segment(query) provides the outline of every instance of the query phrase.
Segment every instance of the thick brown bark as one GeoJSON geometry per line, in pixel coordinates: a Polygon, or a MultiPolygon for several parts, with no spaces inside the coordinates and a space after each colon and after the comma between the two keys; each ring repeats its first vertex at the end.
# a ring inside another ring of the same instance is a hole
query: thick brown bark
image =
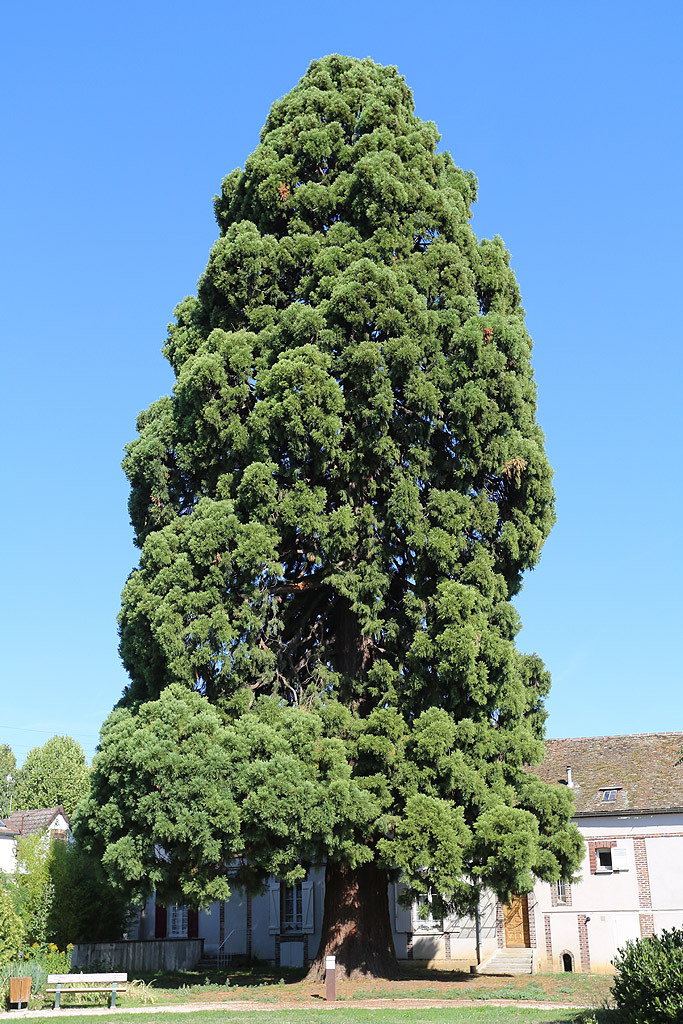
{"type": "Polygon", "coordinates": [[[372,863],[353,870],[329,863],[326,867],[324,909],[321,940],[317,956],[311,965],[308,980],[322,980],[325,975],[325,956],[335,955],[338,978],[354,978],[368,976],[396,979],[399,973],[390,922],[388,898],[388,877],[372,863]]]}

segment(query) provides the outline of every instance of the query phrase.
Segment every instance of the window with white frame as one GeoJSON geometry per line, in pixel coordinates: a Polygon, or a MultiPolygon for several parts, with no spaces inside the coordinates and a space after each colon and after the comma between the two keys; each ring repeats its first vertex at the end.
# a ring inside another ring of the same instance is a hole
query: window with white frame
{"type": "Polygon", "coordinates": [[[420,896],[413,902],[412,909],[412,923],[414,932],[439,932],[443,931],[443,919],[438,909],[431,889],[425,894],[420,896]]]}
{"type": "Polygon", "coordinates": [[[269,885],[269,930],[271,934],[281,933],[312,933],[314,929],[314,881],[305,880],[288,887],[273,879],[269,885]]]}
{"type": "Polygon", "coordinates": [[[186,905],[175,903],[167,906],[167,937],[187,937],[188,931],[188,911],[186,905]]]}
{"type": "Polygon", "coordinates": [[[612,872],[612,849],[607,847],[604,848],[596,847],[596,868],[598,872],[612,872]]]}
{"type": "Polygon", "coordinates": [[[557,905],[570,905],[570,888],[569,883],[561,879],[556,884],[557,887],[556,892],[557,905]]]}
{"type": "Polygon", "coordinates": [[[302,931],[303,927],[303,896],[302,883],[298,882],[292,887],[281,886],[281,931],[302,931]]]}

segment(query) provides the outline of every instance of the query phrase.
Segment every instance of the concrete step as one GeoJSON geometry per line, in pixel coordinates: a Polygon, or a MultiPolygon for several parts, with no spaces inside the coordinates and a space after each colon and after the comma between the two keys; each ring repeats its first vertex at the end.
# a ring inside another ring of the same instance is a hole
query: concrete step
{"type": "Polygon", "coordinates": [[[520,975],[533,973],[533,950],[526,948],[505,948],[496,953],[480,966],[478,973],[490,975],[520,975]]]}
{"type": "Polygon", "coordinates": [[[202,957],[194,969],[198,971],[205,971],[214,972],[220,969],[224,969],[228,966],[244,965],[250,961],[246,953],[232,953],[224,956],[219,959],[216,955],[206,954],[202,957]]]}

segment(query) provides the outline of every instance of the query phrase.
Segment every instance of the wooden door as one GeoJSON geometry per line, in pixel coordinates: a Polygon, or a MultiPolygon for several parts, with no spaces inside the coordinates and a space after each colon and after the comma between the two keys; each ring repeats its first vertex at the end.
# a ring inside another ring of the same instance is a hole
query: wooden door
{"type": "Polygon", "coordinates": [[[507,947],[530,947],[530,936],[529,927],[528,904],[526,895],[514,897],[511,903],[504,906],[505,943],[507,947]]]}

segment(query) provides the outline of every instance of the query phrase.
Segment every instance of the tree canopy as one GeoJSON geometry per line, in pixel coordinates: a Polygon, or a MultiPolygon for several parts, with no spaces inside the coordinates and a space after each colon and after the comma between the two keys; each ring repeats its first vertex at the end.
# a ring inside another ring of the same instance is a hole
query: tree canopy
{"type": "Polygon", "coordinates": [[[29,751],[22,766],[17,774],[14,807],[18,809],[32,809],[62,805],[67,815],[72,815],[79,801],[87,792],[90,772],[83,749],[78,742],[68,736],[54,736],[41,747],[36,747],[29,751]]]}
{"type": "Polygon", "coordinates": [[[16,771],[16,758],[11,748],[7,743],[0,745],[0,818],[10,813],[10,797],[14,791],[16,771]]]}
{"type": "Polygon", "coordinates": [[[147,871],[161,892],[207,902],[231,853],[241,858],[241,880],[275,871],[289,879],[316,860],[345,875],[373,866],[375,888],[399,871],[410,896],[431,890],[459,909],[472,909],[484,885],[503,897],[531,888],[534,879],[571,875],[582,849],[566,789],[546,786],[524,768],[541,760],[548,675],[538,657],[517,652],[518,615],[511,601],[536,562],[554,520],[552,478],[536,416],[536,394],[519,290],[502,239],[478,241],[469,224],[477,180],[437,148],[437,128],[415,116],[410,91],[396,69],[336,55],[313,62],[300,84],[272,107],[255,152],[225,179],[214,204],[220,232],[197,292],[177,307],[164,352],[177,378],[173,392],[142,413],[123,465],[131,483],[130,514],[141,555],[124,589],[120,619],[122,657],[131,679],[121,704],[103,733],[93,791],[107,815],[89,804],[90,841],[112,873],[135,889],[147,871]],[[214,753],[204,768],[207,798],[192,806],[205,831],[190,848],[178,798],[197,744],[214,753]],[[159,725],[166,716],[197,715],[197,731],[159,725]],[[141,761],[179,774],[155,788],[141,761]],[[158,863],[160,847],[168,852],[173,867],[158,863]]]}

